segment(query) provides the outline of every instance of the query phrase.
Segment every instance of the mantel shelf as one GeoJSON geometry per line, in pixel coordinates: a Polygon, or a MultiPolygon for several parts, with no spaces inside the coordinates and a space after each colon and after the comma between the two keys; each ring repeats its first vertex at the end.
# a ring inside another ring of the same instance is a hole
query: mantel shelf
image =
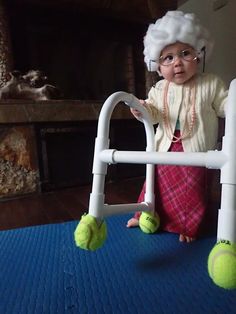
{"type": "MultiPolygon", "coordinates": [[[[57,100],[41,101],[17,100],[5,100],[0,102],[0,124],[19,123],[26,123],[49,122],[72,121],[84,121],[97,120],[101,109],[103,104],[101,101],[75,100],[57,100]]],[[[128,107],[123,104],[118,104],[113,112],[112,119],[131,119],[133,115],[131,115],[128,107]]]]}

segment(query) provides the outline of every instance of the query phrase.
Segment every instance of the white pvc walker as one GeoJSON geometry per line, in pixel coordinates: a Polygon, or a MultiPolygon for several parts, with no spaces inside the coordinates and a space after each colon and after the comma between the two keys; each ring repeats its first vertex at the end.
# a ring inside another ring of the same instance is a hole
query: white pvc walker
{"type": "Polygon", "coordinates": [[[184,165],[199,166],[214,169],[221,169],[220,181],[222,185],[221,196],[221,206],[218,217],[217,239],[230,241],[236,244],[236,140],[236,78],[230,84],[227,106],[225,129],[225,134],[223,138],[222,151],[214,151],[190,153],[182,152],[156,152],[154,148],[154,130],[148,114],[145,108],[141,106],[137,98],[130,94],[123,92],[117,92],[111,95],[105,102],[101,110],[98,122],[98,126],[93,165],[93,182],[89,205],[89,214],[99,219],[102,219],[107,216],[137,211],[154,211],[155,206],[154,201],[154,164],[184,165]],[[105,197],[104,192],[105,178],[107,171],[108,164],[113,164],[116,163],[131,163],[146,164],[146,192],[144,202],[140,203],[124,204],[112,205],[104,204],[105,197]],[[138,109],[142,114],[142,118],[146,133],[146,152],[138,151],[119,151],[115,149],[109,149],[109,133],[110,119],[115,106],[120,102],[125,102],[128,106],[138,109]]]}
{"type": "Polygon", "coordinates": [[[98,127],[95,145],[93,168],[93,180],[89,203],[89,215],[94,217],[98,222],[103,220],[107,216],[137,211],[149,211],[154,212],[155,208],[154,183],[154,164],[161,164],[197,166],[221,170],[220,182],[222,186],[221,193],[221,207],[218,214],[217,241],[219,240],[236,244],[236,146],[235,142],[236,138],[236,78],[230,84],[226,110],[225,133],[222,142],[222,150],[218,151],[196,152],[192,153],[182,152],[156,152],[154,145],[154,129],[146,109],[140,105],[139,100],[131,94],[123,92],[117,92],[111,95],[105,102],[101,110],[98,122],[98,127]],[[117,163],[129,163],[146,164],[146,193],[144,198],[144,202],[140,203],[109,205],[104,203],[105,197],[104,193],[105,177],[107,173],[108,164],[114,164],[117,163]],[[144,125],[146,133],[146,151],[119,151],[115,149],[109,149],[109,131],[111,115],[116,105],[121,102],[125,102],[129,106],[139,110],[142,114],[142,121],[144,125]]]}

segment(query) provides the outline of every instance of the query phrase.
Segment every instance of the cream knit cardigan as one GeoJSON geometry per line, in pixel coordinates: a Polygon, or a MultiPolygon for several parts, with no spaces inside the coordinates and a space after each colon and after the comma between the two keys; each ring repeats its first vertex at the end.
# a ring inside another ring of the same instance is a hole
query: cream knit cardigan
{"type": "MultiPolygon", "coordinates": [[[[218,117],[225,118],[225,106],[228,94],[228,93],[222,80],[215,75],[202,73],[195,76],[196,92],[196,100],[195,104],[196,118],[191,136],[188,137],[182,140],[183,149],[187,152],[206,152],[204,151],[215,149],[218,133],[218,117]]],[[[153,124],[158,124],[156,131],[155,138],[156,150],[164,152],[169,150],[171,143],[171,139],[167,136],[162,117],[164,97],[164,88],[167,80],[162,80],[157,82],[155,86],[151,88],[146,101],[146,107],[152,118],[153,124]]],[[[188,121],[190,121],[192,112],[189,108],[191,105],[189,101],[190,83],[179,85],[174,83],[170,83],[167,99],[169,110],[169,116],[171,129],[175,130],[177,119],[179,119],[180,125],[180,132],[183,132],[185,118],[187,113],[188,121]]]]}

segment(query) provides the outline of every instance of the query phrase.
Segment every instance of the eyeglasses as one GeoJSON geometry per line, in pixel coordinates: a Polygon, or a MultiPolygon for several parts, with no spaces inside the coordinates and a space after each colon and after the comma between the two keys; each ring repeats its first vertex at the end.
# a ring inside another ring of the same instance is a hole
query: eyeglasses
{"type": "Polygon", "coordinates": [[[166,66],[170,65],[174,63],[177,57],[178,57],[186,61],[190,62],[196,60],[198,56],[195,50],[191,49],[186,49],[176,54],[169,53],[165,55],[162,55],[159,59],[159,63],[164,66],[166,66]]]}

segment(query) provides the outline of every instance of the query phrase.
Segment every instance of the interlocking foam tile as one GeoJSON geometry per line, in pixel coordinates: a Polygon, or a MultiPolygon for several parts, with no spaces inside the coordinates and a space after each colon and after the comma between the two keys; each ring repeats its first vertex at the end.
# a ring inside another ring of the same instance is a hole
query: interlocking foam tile
{"type": "Polygon", "coordinates": [[[218,287],[212,282],[207,273],[207,260],[209,253],[215,242],[215,238],[211,237],[199,240],[191,244],[179,243],[177,235],[166,233],[150,235],[141,232],[139,228],[129,229],[125,227],[128,215],[111,217],[107,219],[108,237],[103,247],[93,252],[82,250],[75,246],[73,235],[77,222],[40,226],[0,232],[0,313],[9,314],[57,313],[100,314],[104,313],[125,314],[134,313],[151,314],[156,313],[173,314],[193,313],[230,314],[236,312],[236,290],[225,290],[218,287]]]}
{"type": "Polygon", "coordinates": [[[62,308],[64,311],[64,284],[63,265],[61,249],[61,236],[63,224],[26,228],[0,232],[0,313],[9,314],[22,313],[26,314],[41,313],[63,313],[62,308]]]}

